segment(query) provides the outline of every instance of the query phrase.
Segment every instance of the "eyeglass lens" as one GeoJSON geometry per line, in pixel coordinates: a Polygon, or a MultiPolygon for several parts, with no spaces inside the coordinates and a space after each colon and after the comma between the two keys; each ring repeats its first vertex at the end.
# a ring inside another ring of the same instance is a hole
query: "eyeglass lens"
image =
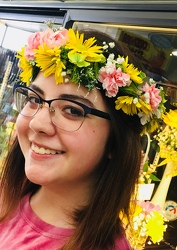
{"type": "MultiPolygon", "coordinates": [[[[51,104],[50,110],[52,122],[58,127],[63,130],[68,131],[74,131],[78,130],[81,126],[84,120],[84,109],[80,106],[79,105],[68,100],[53,100],[51,104]]],[[[36,92],[31,91],[28,89],[21,87],[15,88],[14,97],[15,102],[18,112],[24,116],[34,116],[43,105],[39,96],[34,93],[36,92]]]]}

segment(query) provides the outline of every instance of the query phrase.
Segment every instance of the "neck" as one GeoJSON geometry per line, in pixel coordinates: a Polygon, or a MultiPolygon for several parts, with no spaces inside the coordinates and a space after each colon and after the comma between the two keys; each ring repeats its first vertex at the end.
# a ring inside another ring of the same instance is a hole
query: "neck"
{"type": "Polygon", "coordinates": [[[68,228],[73,227],[72,218],[73,211],[87,204],[89,195],[88,188],[84,188],[79,186],[77,188],[76,184],[74,187],[66,187],[62,186],[59,191],[56,191],[52,189],[45,187],[41,187],[38,192],[34,194],[31,198],[31,199],[30,203],[33,210],[42,220],[50,224],[55,226],[68,228]]]}

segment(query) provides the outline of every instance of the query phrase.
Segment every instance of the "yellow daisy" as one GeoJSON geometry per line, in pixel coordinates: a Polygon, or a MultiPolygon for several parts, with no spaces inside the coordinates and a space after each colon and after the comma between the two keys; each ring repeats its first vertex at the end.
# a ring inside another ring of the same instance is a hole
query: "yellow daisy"
{"type": "Polygon", "coordinates": [[[120,110],[118,109],[122,109],[124,113],[129,114],[127,115],[132,115],[137,114],[137,110],[136,106],[133,102],[133,97],[127,96],[120,96],[120,98],[119,96],[115,102],[116,106],[115,104],[115,109],[120,110]]]}
{"type": "Polygon", "coordinates": [[[33,68],[29,61],[26,58],[24,54],[25,50],[25,47],[23,47],[21,51],[20,51],[16,57],[19,58],[19,66],[22,71],[20,74],[20,77],[23,82],[26,82],[27,86],[31,83],[30,82],[33,72],[33,68]]]}
{"type": "Polygon", "coordinates": [[[138,113],[138,111],[142,111],[146,114],[148,114],[151,110],[151,108],[149,104],[147,104],[140,99],[137,99],[137,102],[134,102],[134,97],[128,96],[119,96],[115,102],[116,106],[115,107],[117,110],[122,109],[124,112],[125,113],[129,115],[133,115],[138,113]]]}
{"type": "Polygon", "coordinates": [[[162,117],[164,122],[168,125],[172,127],[173,127],[177,128],[177,110],[170,110],[165,116],[163,113],[162,117]]]}
{"type": "Polygon", "coordinates": [[[55,49],[51,49],[45,44],[42,45],[44,46],[39,46],[38,49],[34,50],[36,52],[35,56],[36,60],[36,66],[40,67],[42,72],[44,72],[44,76],[47,77],[52,74],[56,74],[55,75],[56,84],[63,83],[63,79],[62,72],[65,67],[64,63],[61,60],[60,56],[61,50],[57,47],[53,48],[55,49]]]}
{"type": "Polygon", "coordinates": [[[32,64],[31,66],[28,62],[28,64],[23,72],[20,73],[20,77],[22,81],[22,82],[26,82],[27,87],[29,84],[30,86],[31,81],[32,73],[33,75],[33,71],[32,64]]]}
{"type": "Polygon", "coordinates": [[[128,64],[128,56],[124,59],[126,60],[122,63],[123,67],[123,71],[128,74],[130,75],[130,79],[135,82],[139,84],[142,84],[143,83],[143,79],[139,76],[141,72],[142,71],[140,71],[136,68],[135,68],[133,64],[128,64]]]}
{"type": "Polygon", "coordinates": [[[138,109],[139,107],[139,111],[140,110],[146,114],[149,114],[152,110],[151,106],[143,101],[144,100],[138,99],[138,103],[136,105],[138,109]]]}
{"type": "Polygon", "coordinates": [[[69,29],[68,34],[69,39],[68,40],[66,46],[65,44],[65,48],[71,50],[68,54],[68,56],[70,60],[72,63],[76,63],[73,59],[72,54],[77,55],[78,58],[80,54],[81,56],[82,54],[82,58],[79,58],[79,61],[95,62],[103,62],[106,60],[102,53],[102,46],[100,46],[94,45],[96,41],[94,37],[88,39],[84,41],[84,34],[79,35],[79,34],[78,30],[76,33],[71,29],[69,29]]]}

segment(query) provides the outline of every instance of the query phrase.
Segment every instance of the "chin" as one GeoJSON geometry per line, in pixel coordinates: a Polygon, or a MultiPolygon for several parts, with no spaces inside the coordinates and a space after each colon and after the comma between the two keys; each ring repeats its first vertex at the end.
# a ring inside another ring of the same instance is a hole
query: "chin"
{"type": "Polygon", "coordinates": [[[49,179],[47,173],[46,174],[44,169],[42,172],[42,170],[34,166],[29,166],[31,167],[25,166],[25,172],[26,176],[31,182],[39,185],[43,185],[44,183],[48,183],[49,181],[49,179]]]}

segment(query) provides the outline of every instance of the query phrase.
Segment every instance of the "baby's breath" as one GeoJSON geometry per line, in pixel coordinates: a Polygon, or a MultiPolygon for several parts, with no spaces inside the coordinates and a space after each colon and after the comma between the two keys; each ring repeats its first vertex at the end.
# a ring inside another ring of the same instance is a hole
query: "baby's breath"
{"type": "Polygon", "coordinates": [[[154,137],[158,142],[159,146],[162,148],[167,149],[171,151],[176,151],[177,149],[177,129],[173,127],[166,125],[165,128],[161,127],[158,132],[154,137]]]}

